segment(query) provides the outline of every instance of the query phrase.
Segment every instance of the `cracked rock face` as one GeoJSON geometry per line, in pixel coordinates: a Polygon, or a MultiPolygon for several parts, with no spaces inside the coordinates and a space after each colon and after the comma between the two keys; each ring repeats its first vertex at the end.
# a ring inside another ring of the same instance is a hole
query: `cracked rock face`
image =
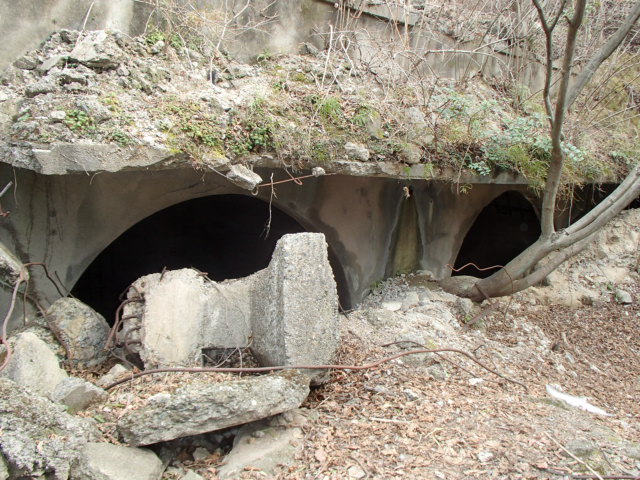
{"type": "Polygon", "coordinates": [[[147,405],[128,412],[118,423],[118,430],[126,442],[134,446],[148,445],[178,438],[217,430],[254,421],[299,407],[309,393],[309,380],[307,376],[295,370],[275,374],[242,379],[238,381],[218,383],[206,383],[197,379],[172,393],[164,393],[152,396],[147,405]]]}
{"type": "Polygon", "coordinates": [[[71,468],[78,458],[87,442],[98,440],[99,435],[94,423],[89,420],[67,414],[62,407],[23,388],[8,379],[0,378],[0,451],[7,461],[13,478],[32,476],[50,475],[53,479],[67,480],[71,468]]]}

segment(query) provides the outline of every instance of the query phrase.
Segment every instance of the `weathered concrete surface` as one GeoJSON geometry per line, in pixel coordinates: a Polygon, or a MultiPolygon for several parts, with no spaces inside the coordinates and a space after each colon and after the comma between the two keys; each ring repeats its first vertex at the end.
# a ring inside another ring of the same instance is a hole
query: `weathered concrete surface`
{"type": "MultiPolygon", "coordinates": [[[[58,383],[67,378],[67,374],[59,365],[58,359],[50,347],[33,333],[27,331],[18,334],[9,340],[12,351],[12,355],[6,368],[0,372],[0,376],[11,380],[22,387],[28,388],[40,395],[50,397],[58,383]]],[[[4,352],[0,357],[4,358],[4,352]]]]}
{"type": "Polygon", "coordinates": [[[84,445],[78,465],[72,471],[70,480],[157,480],[161,478],[164,468],[161,460],[150,450],[103,443],[91,443],[84,445]]]}
{"type": "Polygon", "coordinates": [[[134,446],[147,445],[182,437],[208,432],[257,420],[298,407],[309,393],[308,377],[296,371],[287,371],[276,374],[242,379],[238,381],[219,383],[207,383],[197,380],[171,393],[161,394],[152,397],[147,405],[130,411],[119,420],[117,428],[124,440],[134,446]]]}
{"type": "Polygon", "coordinates": [[[67,352],[68,359],[76,368],[85,368],[100,365],[107,359],[107,353],[104,348],[109,332],[109,326],[103,317],[88,306],[74,298],[61,298],[52,304],[46,312],[46,317],[48,325],[67,352]]]}
{"type": "Polygon", "coordinates": [[[202,366],[202,348],[231,348],[247,346],[250,342],[250,291],[253,285],[252,278],[220,283],[212,282],[191,268],[144,276],[134,283],[134,294],[142,293],[145,298],[144,304],[134,303],[125,308],[125,316],[134,314],[138,317],[127,321],[118,336],[123,343],[126,336],[130,341],[141,340],[140,348],[135,348],[147,368],[166,366],[202,366]]]}
{"type": "MultiPolygon", "coordinates": [[[[327,255],[327,246],[323,234],[309,233],[284,235],[278,242],[271,261],[256,289],[256,294],[252,296],[252,321],[253,341],[250,349],[262,365],[328,364],[332,361],[339,345],[338,306],[336,286],[327,255]]],[[[324,371],[316,376],[318,380],[325,375],[324,371]]]]}
{"type": "Polygon", "coordinates": [[[8,379],[0,378],[0,451],[10,465],[11,478],[21,478],[21,476],[39,476],[44,472],[59,480],[66,480],[72,465],[79,456],[82,449],[88,442],[98,440],[98,433],[94,423],[86,419],[70,415],[64,412],[62,407],[23,388],[8,379]]]}
{"type": "Polygon", "coordinates": [[[89,382],[76,377],[69,377],[58,383],[52,394],[51,399],[56,402],[61,403],[67,406],[70,413],[74,413],[84,409],[94,403],[106,400],[108,396],[107,392],[89,382]]]}

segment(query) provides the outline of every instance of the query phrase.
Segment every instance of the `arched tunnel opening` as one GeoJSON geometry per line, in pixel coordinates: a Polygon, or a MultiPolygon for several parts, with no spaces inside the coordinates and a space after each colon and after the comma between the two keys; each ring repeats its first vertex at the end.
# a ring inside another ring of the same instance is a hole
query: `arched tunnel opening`
{"type": "MultiPolygon", "coordinates": [[[[508,191],[499,196],[483,209],[468,232],[463,242],[454,265],[455,270],[459,269],[465,265],[472,263],[482,269],[496,265],[505,265],[538,239],[541,232],[538,217],[531,204],[520,192],[508,191]]],[[[468,266],[462,270],[454,271],[452,275],[470,275],[482,278],[488,277],[498,269],[480,270],[472,266],[468,266]]]]}
{"type": "MultiPolygon", "coordinates": [[[[280,210],[256,198],[240,195],[216,195],[189,200],[164,209],[142,220],[123,233],[98,255],[85,271],[72,289],[71,294],[103,315],[108,322],[112,324],[119,302],[119,296],[129,285],[141,276],[162,271],[192,267],[206,273],[214,281],[244,277],[264,268],[269,264],[277,242],[284,234],[306,232],[304,228],[294,219],[280,210]]],[[[350,299],[343,270],[333,251],[329,247],[329,257],[336,281],[341,305],[344,309],[350,308],[350,299]]]]}

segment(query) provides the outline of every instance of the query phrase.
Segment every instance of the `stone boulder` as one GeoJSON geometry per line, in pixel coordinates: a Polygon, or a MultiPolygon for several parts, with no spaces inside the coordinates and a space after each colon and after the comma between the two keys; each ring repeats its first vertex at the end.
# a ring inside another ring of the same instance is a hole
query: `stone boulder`
{"type": "Polygon", "coordinates": [[[103,317],[88,306],[74,298],[61,298],[52,304],[46,312],[47,323],[67,353],[69,362],[76,368],[85,368],[92,367],[102,364],[107,358],[107,353],[104,348],[110,330],[109,326],[103,317]]]}
{"type": "Polygon", "coordinates": [[[113,32],[109,32],[102,30],[90,32],[76,44],[75,48],[69,54],[70,59],[75,60],[88,67],[100,70],[116,69],[121,64],[125,57],[124,53],[117,43],[116,36],[113,32]]]}
{"type": "Polygon", "coordinates": [[[109,444],[105,443],[87,443],[82,450],[78,464],[71,473],[70,480],[160,480],[164,469],[162,462],[155,453],[149,450],[109,444]]]}
{"type": "Polygon", "coordinates": [[[99,440],[99,435],[94,423],[90,420],[74,416],[64,412],[63,407],[37,395],[33,392],[20,386],[8,379],[0,378],[0,452],[9,464],[10,478],[37,477],[43,476],[63,480],[68,478],[71,467],[77,460],[87,442],[99,440]]]}
{"type": "Polygon", "coordinates": [[[294,370],[274,374],[221,383],[207,383],[198,379],[172,393],[163,393],[152,396],[145,406],[128,411],[118,422],[118,431],[125,441],[134,446],[149,445],[159,442],[213,431],[258,420],[299,407],[309,393],[309,381],[307,376],[294,370]]]}
{"type": "MultiPolygon", "coordinates": [[[[58,359],[50,347],[42,340],[29,330],[16,335],[9,340],[12,351],[12,355],[5,369],[0,373],[0,377],[8,378],[22,387],[28,388],[39,395],[47,397],[51,397],[57,384],[67,378],[67,374],[59,365],[58,359]]],[[[0,360],[5,356],[0,355],[0,360]]]]}
{"type": "Polygon", "coordinates": [[[67,406],[70,413],[74,413],[86,408],[91,404],[106,400],[108,396],[107,392],[89,382],[76,377],[68,377],[57,384],[51,396],[52,400],[67,406]]]}

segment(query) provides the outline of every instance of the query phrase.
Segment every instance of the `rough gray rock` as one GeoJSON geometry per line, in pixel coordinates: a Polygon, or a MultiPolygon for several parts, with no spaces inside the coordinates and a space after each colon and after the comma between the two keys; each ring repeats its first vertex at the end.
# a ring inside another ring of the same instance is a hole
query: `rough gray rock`
{"type": "Polygon", "coordinates": [[[257,420],[298,407],[309,393],[308,377],[297,371],[285,371],[277,374],[243,379],[238,381],[219,383],[206,383],[198,379],[174,392],[155,396],[144,406],[130,411],[118,421],[118,430],[126,442],[134,446],[146,445],[178,438],[212,431],[257,420]]]}
{"type": "Polygon", "coordinates": [[[13,352],[6,369],[0,372],[0,376],[10,379],[20,386],[28,388],[40,395],[50,397],[58,383],[67,378],[66,372],[60,368],[56,355],[46,343],[31,332],[25,330],[9,340],[13,352]]]}
{"type": "Polygon", "coordinates": [[[245,166],[236,164],[237,165],[232,165],[226,176],[232,183],[246,190],[254,190],[256,186],[262,182],[262,178],[257,174],[246,167],[245,166]]]}
{"type": "MultiPolygon", "coordinates": [[[[252,297],[252,319],[253,341],[251,350],[261,364],[268,366],[278,365],[323,364],[331,363],[339,345],[338,304],[336,285],[328,259],[327,245],[323,234],[313,233],[285,234],[278,242],[271,261],[262,278],[255,287],[256,292],[252,297]]],[[[313,381],[322,383],[328,371],[316,372],[313,381]]]]}
{"type": "Polygon", "coordinates": [[[105,387],[109,385],[115,381],[123,374],[129,371],[127,368],[120,364],[116,364],[111,368],[108,373],[104,375],[95,383],[100,387],[105,387]]]}
{"type": "Polygon", "coordinates": [[[53,401],[66,405],[71,413],[82,410],[94,403],[105,400],[108,396],[107,392],[89,382],[76,377],[69,377],[59,382],[54,390],[52,396],[53,401]]]}
{"type": "Polygon", "coordinates": [[[51,78],[45,78],[40,81],[29,85],[25,89],[25,94],[27,97],[32,98],[38,95],[54,92],[59,88],[51,78]]]}
{"type": "Polygon", "coordinates": [[[186,474],[182,476],[180,480],[204,480],[204,477],[201,476],[191,470],[188,470],[186,474]]]}
{"type": "Polygon", "coordinates": [[[259,468],[263,474],[273,475],[276,466],[291,464],[299,447],[302,447],[303,432],[299,427],[270,425],[270,421],[262,421],[245,425],[240,429],[234,440],[233,448],[229,454],[225,457],[223,466],[218,470],[219,479],[231,479],[238,478],[240,474],[248,466],[259,468]]]}
{"type": "MultiPolygon", "coordinates": [[[[20,274],[22,266],[22,261],[21,263],[1,241],[0,243],[0,277],[3,281],[12,286],[15,284],[20,274]]],[[[25,271],[26,278],[28,279],[28,273],[25,271]]]]}
{"type": "Polygon", "coordinates": [[[157,480],[161,478],[163,471],[162,461],[151,450],[101,443],[87,443],[83,448],[79,463],[72,471],[70,480],[157,480]]]}
{"type": "Polygon", "coordinates": [[[317,417],[317,413],[303,409],[296,409],[259,421],[244,425],[238,431],[234,439],[232,451],[224,458],[222,467],[218,472],[219,478],[237,478],[240,472],[248,466],[260,468],[263,474],[272,475],[278,465],[290,465],[298,451],[303,447],[303,427],[308,424],[309,417],[317,417]]]}
{"type": "Polygon", "coordinates": [[[107,359],[107,353],[104,348],[109,332],[109,326],[103,317],[88,306],[78,300],[71,298],[61,298],[52,304],[46,312],[47,323],[65,349],[69,360],[76,368],[85,368],[100,365],[107,359]]]}
{"type": "Polygon", "coordinates": [[[43,473],[50,474],[52,478],[64,480],[68,478],[70,468],[79,456],[82,449],[88,441],[96,441],[98,437],[97,429],[92,421],[65,413],[62,407],[43,398],[7,379],[0,378],[0,450],[10,465],[12,478],[18,478],[22,476],[39,476],[43,473]]]}
{"type": "Polygon", "coordinates": [[[75,60],[88,67],[103,70],[112,69],[116,69],[124,59],[124,53],[115,40],[114,35],[102,30],[89,32],[86,37],[80,40],[70,54],[70,58],[75,60]]]}
{"type": "Polygon", "coordinates": [[[627,291],[620,289],[616,289],[615,294],[615,298],[618,303],[624,305],[633,303],[633,299],[631,295],[627,291]]]}
{"type": "Polygon", "coordinates": [[[370,152],[364,145],[351,142],[347,142],[344,146],[344,148],[348,158],[351,159],[365,162],[369,160],[370,156],[370,152]]]}

